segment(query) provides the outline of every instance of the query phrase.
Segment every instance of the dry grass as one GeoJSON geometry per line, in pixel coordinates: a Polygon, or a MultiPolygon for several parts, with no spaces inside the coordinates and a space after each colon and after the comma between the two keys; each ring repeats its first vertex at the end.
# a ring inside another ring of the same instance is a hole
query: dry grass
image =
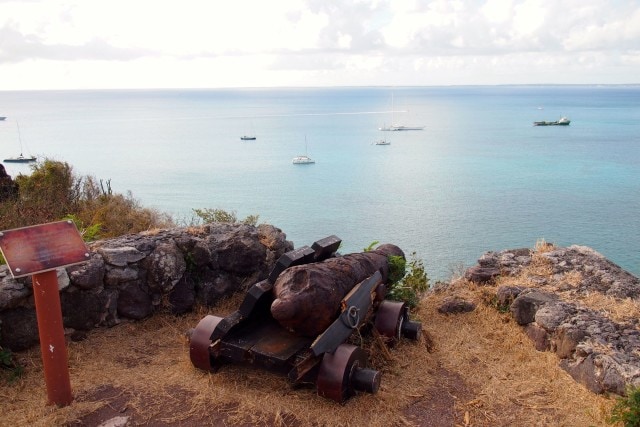
{"type": "MultiPolygon", "coordinates": [[[[69,344],[69,363],[75,402],[64,409],[47,406],[38,348],[20,355],[28,373],[17,384],[0,386],[4,425],[67,425],[90,416],[106,406],[123,407],[127,414],[134,414],[137,425],[222,425],[253,424],[283,426],[296,425],[350,425],[354,426],[433,425],[434,414],[424,406],[444,395],[453,402],[450,420],[437,425],[499,426],[518,425],[604,425],[604,418],[613,402],[605,397],[593,395],[557,367],[557,359],[553,354],[536,352],[519,327],[507,317],[482,304],[482,292],[471,285],[461,282],[449,290],[432,294],[422,303],[417,314],[436,348],[430,353],[427,349],[429,342],[403,342],[390,352],[392,361],[379,356],[373,359],[376,367],[383,370],[382,388],[377,395],[362,394],[342,405],[320,398],[312,388],[293,389],[284,377],[248,367],[226,366],[214,375],[194,369],[189,360],[185,331],[194,326],[205,313],[196,313],[180,318],[162,314],[148,320],[95,331],[83,342],[69,344]],[[438,305],[451,291],[479,303],[476,312],[460,315],[444,315],[437,312],[438,305]],[[114,396],[100,400],[98,391],[106,387],[113,391],[114,396]],[[424,407],[416,414],[406,415],[414,407],[424,407]]],[[[241,300],[237,297],[213,311],[223,316],[233,310],[241,300]]]]}
{"type": "MultiPolygon", "coordinates": [[[[483,304],[482,289],[476,289],[473,299],[479,306],[474,312],[453,317],[437,314],[430,319],[431,330],[438,331],[438,335],[451,338],[438,341],[439,352],[448,356],[442,358],[445,367],[466,374],[465,378],[474,390],[474,398],[460,404],[461,410],[469,414],[470,425],[552,425],[556,426],[603,425],[605,417],[613,402],[602,396],[594,395],[578,384],[566,373],[558,367],[558,358],[552,353],[535,351],[530,341],[508,314],[501,314],[494,309],[483,304]]],[[[443,296],[426,300],[427,311],[434,312],[443,296]]],[[[475,285],[461,281],[457,286],[474,289],[475,285]]]]}

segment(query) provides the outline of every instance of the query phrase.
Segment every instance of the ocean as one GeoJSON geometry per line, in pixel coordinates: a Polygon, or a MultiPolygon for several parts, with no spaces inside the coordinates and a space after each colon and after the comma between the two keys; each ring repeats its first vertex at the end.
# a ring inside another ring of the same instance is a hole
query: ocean
{"type": "MultiPolygon", "coordinates": [[[[77,173],[109,181],[114,192],[131,192],[142,205],[170,213],[178,222],[187,223],[194,217],[193,208],[218,208],[236,212],[239,219],[253,214],[282,229],[297,247],[334,233],[343,240],[342,253],[361,251],[375,241],[394,244],[422,259],[431,280],[445,280],[476,262],[484,251],[531,247],[540,239],[563,246],[574,244],[590,246],[633,274],[640,276],[640,86],[500,86],[148,90],[0,92],[0,115],[8,118],[0,124],[0,156],[4,159],[22,152],[68,162],[77,173]],[[419,131],[381,132],[377,128],[394,123],[425,127],[419,131]],[[571,119],[570,126],[533,127],[533,121],[555,121],[563,115],[571,119]],[[292,165],[292,157],[306,153],[317,162],[310,165],[292,165]],[[240,141],[241,134],[256,134],[256,141],[240,141]],[[379,138],[387,138],[391,145],[373,145],[379,138]]],[[[29,172],[29,166],[4,163],[10,175],[29,172]]]]}

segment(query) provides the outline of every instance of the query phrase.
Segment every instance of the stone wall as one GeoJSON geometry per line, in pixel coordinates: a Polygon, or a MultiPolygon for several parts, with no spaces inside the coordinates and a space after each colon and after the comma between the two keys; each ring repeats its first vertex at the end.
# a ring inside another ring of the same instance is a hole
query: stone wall
{"type": "Polygon", "coordinates": [[[518,324],[522,326],[537,350],[554,352],[558,356],[560,366],[579,382],[595,393],[611,392],[624,395],[627,387],[640,387],[640,320],[637,315],[640,308],[640,280],[589,247],[575,246],[554,248],[536,253],[527,249],[509,250],[485,253],[478,261],[478,265],[467,270],[466,278],[477,283],[491,284],[500,276],[495,297],[498,308],[508,310],[518,324]]]}
{"type": "MultiPolygon", "coordinates": [[[[71,338],[81,339],[84,331],[101,326],[112,326],[128,319],[136,320],[145,318],[157,311],[165,309],[177,314],[188,312],[196,305],[211,306],[222,297],[249,286],[267,277],[277,258],[294,247],[281,230],[269,225],[211,224],[206,226],[159,230],[99,241],[88,245],[92,256],[87,263],[57,270],[64,325],[71,338]]],[[[26,349],[38,343],[37,323],[32,292],[31,278],[13,279],[5,264],[0,269],[0,346],[16,351],[26,349]]]]}

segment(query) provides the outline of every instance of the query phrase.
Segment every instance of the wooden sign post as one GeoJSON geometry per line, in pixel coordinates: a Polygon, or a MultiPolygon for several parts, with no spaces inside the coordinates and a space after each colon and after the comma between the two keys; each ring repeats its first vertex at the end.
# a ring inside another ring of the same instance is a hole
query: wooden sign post
{"type": "Polygon", "coordinates": [[[61,221],[52,223],[4,231],[0,232],[0,249],[14,278],[32,275],[33,289],[43,365],[48,398],[48,403],[63,406],[69,405],[73,399],[71,390],[59,292],[56,269],[88,261],[90,254],[80,234],[72,221],[61,221]]]}

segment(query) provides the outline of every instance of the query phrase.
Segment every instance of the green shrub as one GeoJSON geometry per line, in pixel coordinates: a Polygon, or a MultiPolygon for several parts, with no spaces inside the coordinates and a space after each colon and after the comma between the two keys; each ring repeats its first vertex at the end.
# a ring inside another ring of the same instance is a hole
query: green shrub
{"type": "Polygon", "coordinates": [[[226,223],[235,224],[240,223],[256,226],[259,219],[259,215],[250,215],[241,221],[238,221],[236,211],[228,211],[221,209],[203,208],[205,209],[193,209],[193,211],[202,222],[206,224],[211,223],[226,223]]]}
{"type": "Polygon", "coordinates": [[[89,176],[77,176],[67,163],[46,159],[31,165],[32,173],[28,175],[19,174],[15,180],[18,185],[18,197],[0,203],[0,222],[4,230],[56,221],[66,218],[73,219],[86,240],[92,240],[139,232],[153,228],[173,226],[173,221],[169,216],[148,208],[142,208],[129,192],[126,196],[113,193],[111,189],[110,180],[103,182],[89,176]]]}
{"type": "Polygon", "coordinates": [[[390,270],[389,277],[390,281],[389,290],[387,297],[392,300],[400,301],[404,301],[412,308],[418,305],[421,297],[429,288],[429,279],[424,267],[422,260],[417,258],[416,252],[410,254],[410,261],[405,261],[402,257],[392,256],[389,257],[389,264],[390,270]]]}
{"type": "Polygon", "coordinates": [[[625,427],[640,427],[640,387],[635,388],[629,388],[626,397],[620,397],[612,409],[611,415],[609,416],[608,421],[610,424],[621,423],[625,427]]]}
{"type": "Polygon", "coordinates": [[[99,223],[93,224],[87,227],[84,226],[84,222],[77,217],[77,216],[73,214],[69,214],[62,219],[67,220],[72,220],[78,230],[84,241],[89,242],[97,240],[100,232],[101,224],[99,223]]]}
{"type": "Polygon", "coordinates": [[[388,257],[389,271],[389,282],[395,284],[402,280],[406,273],[406,261],[404,257],[392,255],[388,257]]]}

